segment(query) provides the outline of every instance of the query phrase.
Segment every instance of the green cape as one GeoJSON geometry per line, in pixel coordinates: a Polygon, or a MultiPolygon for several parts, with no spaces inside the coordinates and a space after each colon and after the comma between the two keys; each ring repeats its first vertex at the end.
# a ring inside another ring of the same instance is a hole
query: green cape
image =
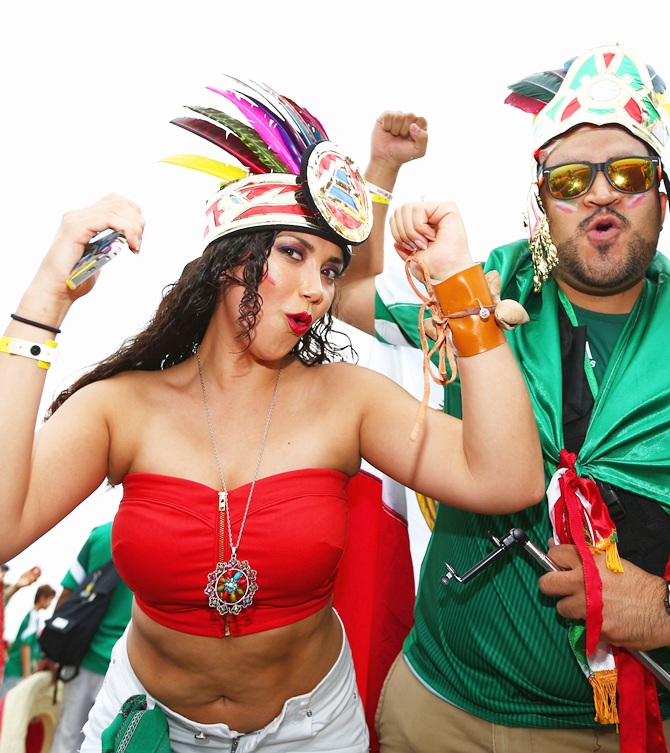
{"type": "MultiPolygon", "coordinates": [[[[597,394],[586,438],[577,460],[576,471],[580,476],[594,478],[656,500],[670,513],[670,366],[666,360],[670,343],[670,290],[668,284],[670,264],[667,258],[657,253],[646,275],[642,292],[618,341],[597,394]]],[[[539,293],[533,293],[531,260],[527,241],[519,241],[493,250],[485,265],[485,270],[497,269],[501,277],[501,298],[511,298],[522,302],[531,320],[508,335],[508,339],[525,373],[550,474],[556,469],[563,444],[562,420],[562,372],[558,324],[558,289],[553,277],[546,281],[539,293]]]]}

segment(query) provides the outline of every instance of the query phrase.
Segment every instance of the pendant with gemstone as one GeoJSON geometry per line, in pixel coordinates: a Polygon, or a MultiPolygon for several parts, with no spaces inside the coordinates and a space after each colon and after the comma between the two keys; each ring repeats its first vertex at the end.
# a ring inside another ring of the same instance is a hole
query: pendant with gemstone
{"type": "Polygon", "coordinates": [[[219,614],[223,616],[229,614],[237,615],[245,608],[251,605],[255,593],[258,589],[256,582],[256,571],[250,568],[248,561],[239,561],[234,554],[230,561],[217,563],[215,570],[208,574],[208,584],[205,591],[209,598],[208,605],[217,610],[219,614]]]}

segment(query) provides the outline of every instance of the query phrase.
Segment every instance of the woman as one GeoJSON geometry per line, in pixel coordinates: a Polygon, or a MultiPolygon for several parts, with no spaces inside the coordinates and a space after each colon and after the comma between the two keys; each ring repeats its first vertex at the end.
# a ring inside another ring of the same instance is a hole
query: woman
{"type": "Polygon", "coordinates": [[[9,399],[0,415],[0,448],[8,473],[2,474],[3,526],[0,536],[0,559],[9,559],[46,532],[105,481],[125,487],[113,533],[115,561],[136,599],[130,627],[117,646],[105,684],[88,721],[83,751],[100,750],[100,736],[127,697],[139,692],[166,711],[174,753],[227,743],[211,750],[313,751],[366,752],[369,741],[346,638],[332,603],[333,582],[347,533],[345,485],[364,459],[401,483],[446,503],[493,513],[516,510],[541,500],[543,473],[534,420],[522,378],[493,317],[479,316],[488,295],[479,266],[473,264],[456,206],[441,202],[403,206],[393,216],[392,229],[399,252],[423,263],[440,296],[443,309],[457,313],[468,332],[453,333],[463,385],[463,422],[437,411],[427,411],[417,440],[410,439],[420,405],[408,392],[378,373],[340,360],[328,337],[337,283],[351,256],[350,244],[367,238],[364,181],[337,149],[322,143],[316,150],[315,176],[334,161],[352,216],[329,211],[326,188],[289,174],[255,175],[226,184],[208,205],[205,249],[167,293],[147,328],[55,400],[49,420],[33,435],[51,346],[44,340],[59,327],[74,300],[93,289],[94,276],[72,291],[64,282],[89,239],[103,227],[123,233],[133,251],[138,252],[145,221],[137,204],[113,194],[85,209],[66,213],[53,243],[8,326],[0,358],[0,383],[9,399]]]}

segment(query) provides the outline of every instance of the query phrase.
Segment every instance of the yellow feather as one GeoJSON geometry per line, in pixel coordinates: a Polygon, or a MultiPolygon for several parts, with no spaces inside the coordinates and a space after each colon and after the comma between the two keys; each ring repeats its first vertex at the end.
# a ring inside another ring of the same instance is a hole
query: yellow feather
{"type": "Polygon", "coordinates": [[[246,170],[209,158],[197,155],[180,154],[162,158],[158,161],[194,169],[212,175],[226,182],[230,182],[245,177],[249,174],[246,170]]]}

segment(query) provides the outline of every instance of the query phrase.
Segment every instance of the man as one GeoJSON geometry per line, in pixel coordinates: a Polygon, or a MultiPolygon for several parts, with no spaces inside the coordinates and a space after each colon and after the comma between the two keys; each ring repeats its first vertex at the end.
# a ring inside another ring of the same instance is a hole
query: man
{"type": "MultiPolygon", "coordinates": [[[[102,684],[111,659],[112,648],[123,633],[131,617],[132,593],[121,579],[115,588],[106,611],[76,676],[64,684],[58,720],[50,753],[76,753],[84,740],[82,729],[102,684]]],[[[93,529],[61,583],[63,590],[57,602],[56,609],[84,582],[85,576],[111,559],[111,535],[112,523],[108,522],[93,529]]],[[[69,676],[66,670],[64,676],[69,676]]]]}
{"type": "Polygon", "coordinates": [[[43,585],[38,588],[35,595],[34,606],[22,621],[15,639],[11,645],[5,667],[0,698],[23,679],[28,677],[37,669],[37,662],[41,653],[38,638],[39,631],[41,626],[39,612],[44,609],[48,609],[56,593],[50,585],[43,585]]]}
{"type": "MultiPolygon", "coordinates": [[[[471,751],[665,751],[670,735],[670,695],[620,646],[645,651],[670,645],[670,609],[666,568],[670,551],[670,374],[663,356],[670,334],[669,262],[655,251],[667,206],[661,157],[670,132],[659,80],[634,53],[616,46],[590,50],[562,70],[531,76],[509,102],[535,113],[533,165],[536,177],[527,217],[531,238],[493,250],[485,266],[501,273],[502,297],[521,301],[531,321],[507,335],[525,373],[537,417],[549,483],[548,502],[511,516],[480,516],[439,505],[419,584],[414,626],[388,678],[376,718],[383,753],[467,753],[471,751]],[[506,552],[468,584],[445,578],[445,562],[461,575],[495,549],[488,532],[499,538],[516,527],[526,532],[531,541],[543,547],[551,537],[562,543],[548,552],[565,571],[543,575],[540,566],[523,551],[506,552]],[[532,94],[554,81],[554,91],[533,110],[532,94]]],[[[404,306],[383,275],[377,279],[376,332],[388,341],[418,343],[416,307],[404,306]]],[[[357,324],[371,332],[369,281],[360,280],[342,293],[350,306],[366,301],[357,324]]],[[[457,381],[445,389],[445,410],[458,414],[460,397],[457,381]]],[[[667,668],[670,664],[666,648],[652,655],[667,668]]]]}

